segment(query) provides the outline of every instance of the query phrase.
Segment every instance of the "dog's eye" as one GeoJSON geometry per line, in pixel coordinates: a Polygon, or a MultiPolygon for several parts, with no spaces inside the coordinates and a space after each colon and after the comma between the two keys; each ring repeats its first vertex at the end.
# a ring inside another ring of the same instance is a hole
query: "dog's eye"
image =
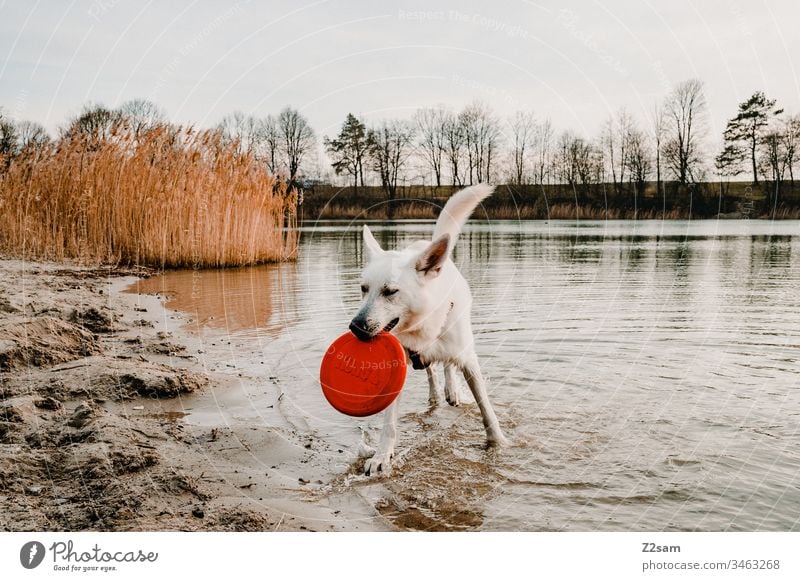
{"type": "Polygon", "coordinates": [[[398,289],[394,289],[386,288],[382,290],[382,295],[385,297],[389,297],[395,295],[398,291],[398,289]]]}
{"type": "Polygon", "coordinates": [[[361,291],[364,295],[365,294],[369,291],[369,289],[368,285],[361,284],[361,291]]]}

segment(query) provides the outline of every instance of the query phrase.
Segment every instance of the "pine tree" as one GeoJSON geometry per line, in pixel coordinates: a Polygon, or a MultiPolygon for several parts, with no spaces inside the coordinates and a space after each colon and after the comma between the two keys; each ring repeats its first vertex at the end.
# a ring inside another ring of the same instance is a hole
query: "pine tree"
{"type": "Polygon", "coordinates": [[[742,173],[742,162],[747,153],[739,144],[729,142],[715,159],[715,168],[719,176],[734,177],[742,173]]]}
{"type": "Polygon", "coordinates": [[[762,91],[756,91],[750,98],[739,104],[738,114],[728,122],[724,135],[726,145],[742,144],[747,148],[741,149],[743,161],[748,152],[751,160],[754,184],[758,184],[757,149],[762,140],[764,130],[768,127],[770,119],[782,113],[783,109],[776,109],[776,100],[769,100],[762,91]]]}
{"type": "Polygon", "coordinates": [[[367,135],[367,130],[365,124],[352,114],[348,114],[338,137],[332,140],[328,138],[325,139],[325,145],[333,161],[332,166],[337,174],[346,173],[353,176],[355,189],[360,184],[364,187],[363,165],[369,145],[367,135]]]}

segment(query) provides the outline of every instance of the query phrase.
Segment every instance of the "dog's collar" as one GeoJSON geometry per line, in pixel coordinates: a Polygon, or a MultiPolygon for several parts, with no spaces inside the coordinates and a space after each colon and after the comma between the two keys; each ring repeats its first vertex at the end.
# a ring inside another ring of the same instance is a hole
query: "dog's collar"
{"type": "Polygon", "coordinates": [[[409,350],[409,356],[412,363],[412,367],[416,370],[420,370],[425,369],[430,366],[431,362],[424,362],[418,352],[409,350]]]}

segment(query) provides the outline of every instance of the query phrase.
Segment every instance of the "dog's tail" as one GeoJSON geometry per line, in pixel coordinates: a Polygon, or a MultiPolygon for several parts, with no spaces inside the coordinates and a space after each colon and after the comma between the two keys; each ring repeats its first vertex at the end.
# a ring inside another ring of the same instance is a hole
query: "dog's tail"
{"type": "Polygon", "coordinates": [[[487,184],[479,184],[462,189],[451,197],[444,206],[436,222],[433,235],[433,241],[445,234],[449,234],[450,238],[449,249],[453,248],[463,225],[470,216],[478,204],[493,193],[494,187],[487,184]]]}

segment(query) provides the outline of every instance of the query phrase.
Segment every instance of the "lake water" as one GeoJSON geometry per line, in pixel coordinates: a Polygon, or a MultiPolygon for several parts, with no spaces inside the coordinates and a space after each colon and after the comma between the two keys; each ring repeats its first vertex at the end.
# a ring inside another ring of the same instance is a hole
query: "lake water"
{"type": "MultiPolygon", "coordinates": [[[[358,279],[362,256],[359,223],[329,222],[303,226],[298,263],[221,271],[175,271],[143,282],[142,292],[165,291],[168,306],[191,313],[198,332],[231,341],[226,363],[263,370],[282,386],[286,419],[292,426],[330,444],[332,473],[319,494],[334,494],[358,488],[395,527],[434,530],[800,530],[800,222],[742,221],[470,222],[460,238],[454,258],[472,287],[474,327],[478,352],[500,422],[516,445],[499,451],[485,449],[480,416],[462,384],[464,405],[428,410],[426,374],[411,371],[402,395],[397,467],[391,478],[367,479],[359,475],[355,452],[363,432],[377,441],[381,417],[358,420],[337,414],[323,399],[318,384],[319,360],[330,342],[346,330],[360,300],[358,279]]],[[[398,224],[370,223],[383,247],[393,248],[430,235],[432,223],[402,222],[398,224]]],[[[259,421],[259,407],[275,402],[252,394],[236,408],[240,419],[259,421]]]]}

